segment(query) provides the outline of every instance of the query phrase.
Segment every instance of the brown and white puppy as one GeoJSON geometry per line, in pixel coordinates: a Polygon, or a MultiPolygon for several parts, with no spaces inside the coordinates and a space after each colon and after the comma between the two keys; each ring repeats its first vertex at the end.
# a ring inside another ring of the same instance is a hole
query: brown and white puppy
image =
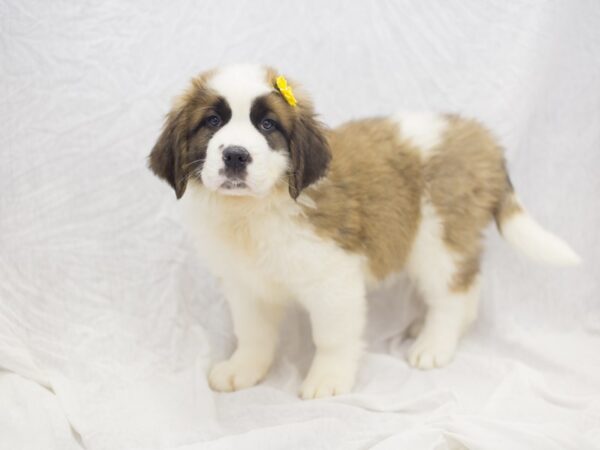
{"type": "Polygon", "coordinates": [[[579,257],[562,241],[539,226],[518,202],[507,174],[501,148],[488,131],[476,122],[452,115],[406,114],[350,122],[333,130],[326,130],[315,118],[311,102],[295,87],[298,105],[289,102],[276,85],[277,72],[260,66],[238,65],[210,71],[193,80],[190,88],[179,98],[169,115],[163,132],[150,155],[150,169],[169,182],[182,202],[187,222],[209,267],[221,280],[232,314],[237,347],[231,358],[214,366],[208,377],[212,388],[224,392],[252,386],[265,376],[273,360],[282,308],[292,298],[309,311],[317,353],[300,392],[305,399],[345,393],[352,388],[361,352],[367,287],[405,269],[420,289],[428,310],[420,326],[411,327],[416,339],[407,356],[411,365],[424,369],[442,366],[452,359],[461,335],[475,318],[480,290],[480,264],[483,231],[494,219],[505,239],[530,257],[555,264],[575,264],[579,257]]]}

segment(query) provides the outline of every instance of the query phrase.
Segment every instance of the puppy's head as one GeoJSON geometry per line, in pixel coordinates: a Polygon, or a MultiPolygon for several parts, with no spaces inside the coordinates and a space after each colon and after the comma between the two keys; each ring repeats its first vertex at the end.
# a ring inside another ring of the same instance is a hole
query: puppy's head
{"type": "Polygon", "coordinates": [[[296,94],[298,101],[295,106],[288,103],[276,85],[276,71],[259,66],[244,65],[227,67],[207,72],[192,80],[191,86],[178,100],[168,116],[162,133],[150,154],[149,165],[153,172],[170,183],[178,198],[182,197],[189,179],[197,180],[207,189],[225,195],[264,197],[278,186],[288,184],[290,196],[295,199],[305,187],[318,180],[326,172],[330,158],[330,151],[321,126],[315,119],[313,109],[308,99],[296,94]]]}

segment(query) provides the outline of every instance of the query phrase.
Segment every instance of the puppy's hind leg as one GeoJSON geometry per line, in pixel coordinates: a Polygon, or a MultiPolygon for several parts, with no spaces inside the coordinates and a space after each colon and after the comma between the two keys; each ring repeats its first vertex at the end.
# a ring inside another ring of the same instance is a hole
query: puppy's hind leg
{"type": "MultiPolygon", "coordinates": [[[[443,238],[443,228],[431,205],[425,204],[423,208],[423,216],[421,226],[413,246],[408,264],[408,272],[419,288],[427,306],[427,311],[421,328],[408,354],[408,361],[412,366],[422,369],[429,369],[443,366],[452,360],[460,338],[477,315],[477,305],[480,294],[480,284],[478,272],[479,246],[475,245],[470,249],[473,255],[457,254],[446,245],[443,238]]],[[[473,236],[475,244],[477,236],[473,236]]]]}
{"type": "Polygon", "coordinates": [[[444,366],[452,360],[461,337],[475,318],[477,313],[477,305],[480,292],[480,283],[478,279],[472,282],[468,289],[463,292],[453,292],[449,289],[444,293],[438,295],[426,296],[426,300],[428,308],[422,328],[415,341],[409,351],[408,356],[409,363],[416,368],[427,369],[444,366]]]}

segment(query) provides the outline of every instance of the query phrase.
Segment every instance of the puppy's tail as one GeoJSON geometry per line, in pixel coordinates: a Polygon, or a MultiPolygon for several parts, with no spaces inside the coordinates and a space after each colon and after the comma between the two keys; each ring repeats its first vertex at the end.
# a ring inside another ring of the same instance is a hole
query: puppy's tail
{"type": "Polygon", "coordinates": [[[495,219],[499,230],[504,239],[513,247],[535,261],[548,264],[566,266],[579,264],[582,259],[571,249],[569,245],[557,236],[544,229],[525,209],[517,197],[507,175],[507,188],[495,212],[495,219]]]}

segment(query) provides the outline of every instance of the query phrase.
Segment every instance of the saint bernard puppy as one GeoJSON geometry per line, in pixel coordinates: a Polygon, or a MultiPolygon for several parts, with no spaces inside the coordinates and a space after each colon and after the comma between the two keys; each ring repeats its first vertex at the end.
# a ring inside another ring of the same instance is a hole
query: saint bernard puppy
{"type": "Polygon", "coordinates": [[[409,330],[415,340],[407,355],[410,365],[425,370],[445,365],[452,359],[461,336],[476,317],[481,287],[480,270],[483,230],[494,220],[504,239],[527,255],[542,262],[568,265],[580,261],[568,245],[536,223],[518,200],[509,179],[501,147],[488,130],[476,121],[449,114],[401,114],[351,121],[331,130],[317,121],[311,102],[296,84],[287,81],[271,68],[251,65],[235,65],[212,70],[197,76],[169,113],[163,131],[149,157],[151,171],[171,185],[183,207],[186,222],[208,267],[219,277],[231,310],[237,348],[230,358],[214,366],[209,375],[210,386],[217,391],[232,391],[253,386],[264,378],[273,362],[282,310],[292,298],[309,311],[316,354],[301,388],[302,398],[316,398],[345,393],[352,389],[362,351],[367,288],[405,269],[418,287],[427,306],[426,316],[409,330]]]}

